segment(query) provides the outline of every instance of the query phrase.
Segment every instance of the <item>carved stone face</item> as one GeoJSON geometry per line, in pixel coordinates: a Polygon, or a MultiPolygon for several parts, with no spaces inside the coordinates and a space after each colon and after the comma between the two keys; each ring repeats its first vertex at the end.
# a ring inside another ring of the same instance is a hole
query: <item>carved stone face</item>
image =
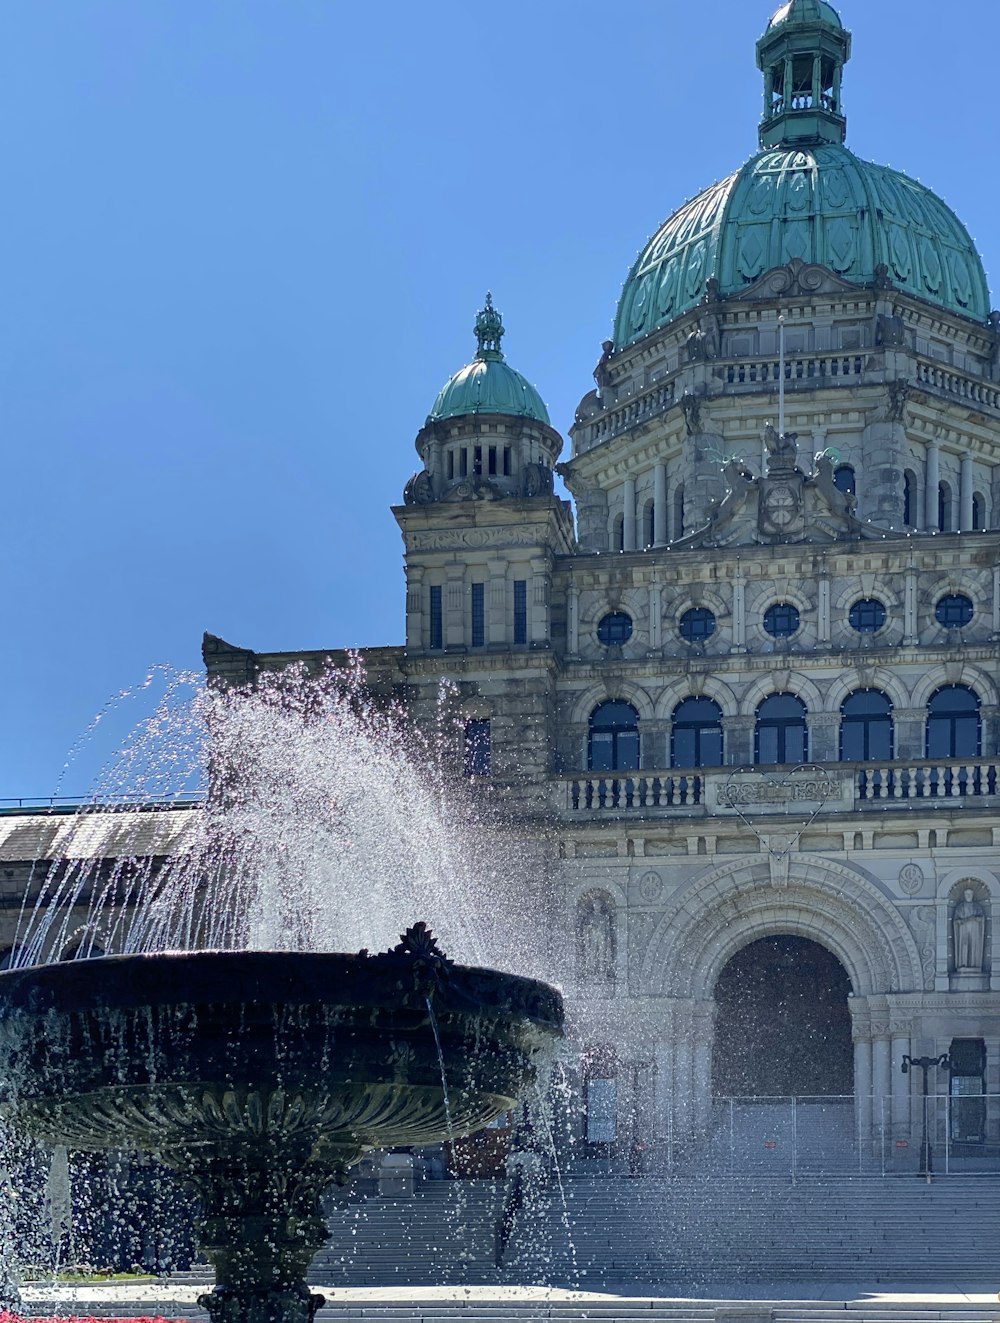
{"type": "Polygon", "coordinates": [[[964,892],[964,900],[968,903],[972,901],[974,897],[974,893],[972,889],[967,888],[964,892]]]}

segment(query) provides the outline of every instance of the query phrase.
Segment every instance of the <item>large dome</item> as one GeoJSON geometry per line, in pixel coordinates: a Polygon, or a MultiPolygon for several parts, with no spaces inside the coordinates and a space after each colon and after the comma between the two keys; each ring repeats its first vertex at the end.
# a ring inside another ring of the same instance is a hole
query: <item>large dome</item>
{"type": "Polygon", "coordinates": [[[841,72],[850,52],[850,35],[826,0],[791,0],[777,11],[757,47],[757,62],[765,76],[766,108],[760,131],[762,150],[734,174],[707,189],[670,217],[650,240],[632,268],[619,302],[613,338],[616,349],[632,344],[698,304],[711,277],[718,281],[721,296],[737,295],[766,272],[795,260],[825,266],[853,284],[872,284],[881,265],[899,290],[982,323],[990,311],[989,290],[982,262],[969,233],[949,207],[929,189],[898,171],[859,159],[843,145],[846,123],[840,96],[841,72]]]}

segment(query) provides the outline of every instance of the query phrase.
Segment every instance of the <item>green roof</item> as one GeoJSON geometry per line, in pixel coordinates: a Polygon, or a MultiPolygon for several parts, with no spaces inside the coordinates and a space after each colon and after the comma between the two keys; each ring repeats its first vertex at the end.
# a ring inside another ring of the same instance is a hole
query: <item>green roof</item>
{"type": "Polygon", "coordinates": [[[428,421],[482,413],[490,413],[532,418],[550,426],[549,414],[536,388],[506,362],[499,345],[505,332],[499,312],[493,307],[492,297],[488,292],[485,306],[477,316],[475,327],[479,348],[475,358],[452,376],[439,393],[428,416],[428,421]]]}
{"type": "Polygon", "coordinates": [[[822,22],[842,30],[843,25],[838,12],[825,0],[789,0],[775,12],[768,25],[770,30],[784,24],[801,24],[822,22]]]}

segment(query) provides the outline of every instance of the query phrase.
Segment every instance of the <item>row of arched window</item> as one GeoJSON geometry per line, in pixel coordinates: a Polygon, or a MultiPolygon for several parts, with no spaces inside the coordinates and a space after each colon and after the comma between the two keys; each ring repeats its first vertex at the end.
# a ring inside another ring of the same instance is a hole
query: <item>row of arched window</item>
{"type": "MultiPolygon", "coordinates": [[[[937,689],[928,702],[925,732],[925,756],[929,759],[976,757],[982,752],[982,726],[979,697],[967,686],[951,685],[937,689]]],[[[878,689],[859,689],[848,696],[841,707],[839,758],[845,762],[890,761],[895,755],[893,711],[890,699],[878,689]]],[[[794,694],[784,692],[768,695],[755,710],[754,761],[761,765],[801,763],[810,757],[806,704],[794,694]]],[[[725,751],[721,707],[708,697],[681,700],[671,716],[669,766],[682,768],[723,766],[725,751]]],[[[640,767],[639,714],[632,705],[620,699],[602,702],[589,717],[588,766],[591,771],[636,770],[640,767]]]]}

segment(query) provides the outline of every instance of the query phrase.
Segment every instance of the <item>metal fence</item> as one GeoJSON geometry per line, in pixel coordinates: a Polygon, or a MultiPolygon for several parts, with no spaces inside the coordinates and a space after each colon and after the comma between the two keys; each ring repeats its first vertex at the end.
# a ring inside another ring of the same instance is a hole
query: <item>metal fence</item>
{"type": "Polygon", "coordinates": [[[713,1099],[704,1132],[697,1142],[680,1145],[671,1126],[668,1161],[672,1169],[692,1163],[700,1170],[734,1174],[772,1175],[792,1178],[819,1175],[920,1175],[926,1177],[1000,1174],[1000,1095],[938,1095],[909,1098],[908,1119],[901,1119],[899,1101],[875,1095],[861,1100],[852,1095],[713,1099]]]}

